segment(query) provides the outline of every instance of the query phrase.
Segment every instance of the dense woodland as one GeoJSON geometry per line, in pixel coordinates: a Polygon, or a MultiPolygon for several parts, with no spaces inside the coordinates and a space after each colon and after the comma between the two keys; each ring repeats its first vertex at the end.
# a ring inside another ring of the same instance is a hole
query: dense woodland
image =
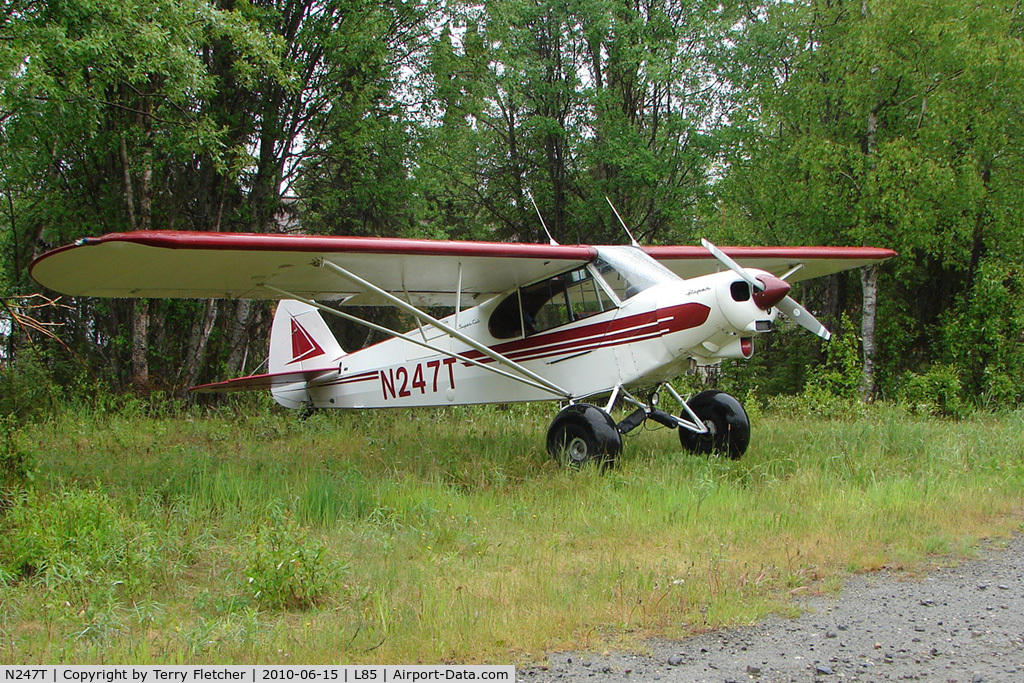
{"type": "MultiPolygon", "coordinates": [[[[248,301],[68,300],[47,306],[26,271],[31,260],[50,247],[107,232],[155,229],[317,233],[545,242],[531,195],[559,243],[626,241],[604,197],[609,197],[643,243],[814,244],[889,246],[901,255],[883,266],[808,283],[797,296],[838,334],[828,349],[802,330],[769,335],[750,364],[724,368],[735,386],[762,395],[803,392],[810,382],[853,397],[900,399],[912,388],[994,407],[1017,403],[1024,374],[1024,10],[1018,0],[530,0],[213,0],[7,0],[0,16],[0,397],[4,411],[22,411],[46,387],[180,392],[190,384],[257,370],[265,355],[270,306],[248,301]]],[[[369,341],[363,330],[346,330],[342,343],[349,348],[369,341]]]]}

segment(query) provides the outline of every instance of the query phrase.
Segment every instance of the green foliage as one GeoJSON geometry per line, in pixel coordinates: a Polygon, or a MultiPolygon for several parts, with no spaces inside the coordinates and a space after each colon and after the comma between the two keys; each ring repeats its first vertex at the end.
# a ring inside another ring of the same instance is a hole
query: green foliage
{"type": "Polygon", "coordinates": [[[14,360],[0,363],[0,415],[12,415],[19,419],[23,419],[52,412],[58,406],[58,401],[63,392],[55,382],[49,370],[47,356],[32,346],[20,351],[14,360]]]}
{"type": "Polygon", "coordinates": [[[944,354],[963,382],[966,395],[977,397],[982,403],[999,406],[1016,403],[1021,396],[1021,387],[1024,380],[1024,339],[1021,334],[1024,324],[1024,275],[1020,272],[1018,263],[1009,263],[990,258],[980,265],[971,288],[945,318],[943,328],[944,354]]]}
{"type": "Polygon", "coordinates": [[[273,609],[309,609],[336,595],[346,570],[346,564],[335,559],[324,541],[313,537],[308,531],[297,524],[289,513],[274,508],[265,523],[261,524],[248,545],[245,562],[246,589],[251,596],[261,604],[273,609]]]}
{"type": "Polygon", "coordinates": [[[13,414],[0,414],[0,509],[7,504],[5,499],[7,492],[17,487],[21,487],[32,480],[35,474],[30,452],[20,445],[18,435],[18,420],[13,414]]]}
{"type": "MultiPolygon", "coordinates": [[[[809,371],[818,366],[828,344],[796,324],[777,324],[772,334],[758,336],[754,341],[754,355],[748,360],[724,360],[719,374],[719,387],[734,395],[741,396],[751,393],[767,398],[778,395],[792,395],[801,393],[805,388],[809,371]]],[[[798,293],[795,298],[804,299],[798,293]]]]}
{"type": "MultiPolygon", "coordinates": [[[[879,277],[878,374],[884,391],[897,395],[904,372],[925,372],[935,360],[956,365],[968,397],[997,404],[1020,379],[1013,361],[1015,304],[998,290],[1012,291],[1010,264],[1019,263],[1024,240],[1019,226],[1024,188],[1021,160],[1022,122],[1015,113],[1024,101],[1024,88],[1001,88],[1000,83],[1021,82],[1024,47],[1019,31],[1024,16],[1017,5],[999,0],[977,11],[954,3],[868,1],[860,4],[805,2],[766,4],[724,52],[721,73],[736,86],[732,123],[722,141],[727,170],[715,188],[718,201],[714,227],[729,237],[754,243],[817,243],[885,246],[897,249],[900,257],[884,267],[879,277]]],[[[856,310],[860,300],[833,281],[833,299],[841,310],[856,310]]]]}
{"type": "MultiPolygon", "coordinates": [[[[13,3],[6,11],[0,48],[0,105],[5,123],[0,130],[0,189],[4,197],[3,245],[3,270],[17,292],[31,287],[26,266],[45,244],[54,246],[105,232],[151,228],[236,229],[241,201],[241,168],[250,162],[254,142],[250,132],[228,124],[240,102],[228,90],[249,87],[258,81],[279,82],[282,78],[276,43],[238,12],[219,9],[204,0],[144,0],[140,2],[73,0],[57,3],[13,3]]],[[[47,312],[47,322],[66,323],[66,340],[79,357],[107,374],[113,366],[128,377],[130,352],[131,304],[80,300],[66,310],[47,312]]],[[[161,321],[158,316],[153,325],[153,343],[175,348],[179,359],[190,321],[156,340],[161,321]]]]}
{"type": "Polygon", "coordinates": [[[520,241],[546,240],[530,199],[534,198],[553,236],[560,242],[621,243],[625,235],[604,200],[609,196],[640,237],[652,241],[669,240],[692,222],[697,204],[704,198],[713,151],[709,150],[710,131],[716,128],[717,91],[703,87],[709,69],[706,56],[727,29],[730,11],[713,4],[654,2],[642,8],[620,0],[556,5],[507,0],[493,0],[483,5],[465,2],[451,7],[457,21],[468,26],[463,40],[446,31],[431,48],[426,97],[435,104],[431,124],[424,127],[414,182],[422,189],[427,217],[445,232],[451,228],[460,238],[477,232],[520,241]]]}
{"type": "Polygon", "coordinates": [[[103,492],[67,485],[51,493],[33,489],[17,494],[0,520],[0,569],[10,580],[39,585],[74,600],[90,597],[120,594],[129,595],[148,587],[162,560],[160,543],[147,522],[138,518],[118,500],[103,492]]]}
{"type": "Polygon", "coordinates": [[[968,407],[963,399],[960,376],[954,366],[939,364],[932,367],[922,374],[907,373],[902,380],[899,400],[915,412],[940,416],[962,417],[968,407]]]}
{"type": "Polygon", "coordinates": [[[408,161],[414,150],[409,121],[402,115],[399,78],[387,47],[399,43],[410,54],[423,50],[423,36],[417,32],[425,21],[425,6],[407,3],[372,3],[359,0],[328,3],[325,20],[304,22],[294,40],[294,50],[309,56],[307,64],[297,69],[295,84],[315,92],[320,108],[301,113],[312,116],[317,135],[305,138],[302,166],[297,179],[303,227],[314,233],[387,236],[405,235],[415,222],[408,161]],[[315,61],[319,59],[324,77],[303,82],[315,61]],[[396,24],[394,14],[400,15],[401,24],[396,24]]]}
{"type": "Polygon", "coordinates": [[[851,401],[857,399],[863,379],[859,340],[849,318],[844,317],[841,327],[842,332],[834,336],[825,346],[826,354],[824,362],[809,370],[806,389],[809,393],[830,395],[842,400],[851,401]]]}
{"type": "MultiPolygon", "coordinates": [[[[865,407],[859,399],[863,375],[858,337],[848,317],[844,316],[839,333],[823,344],[826,358],[806,369],[806,380],[800,393],[782,392],[766,396],[766,404],[771,411],[789,415],[840,420],[856,419],[865,416],[865,407]]],[[[794,332],[805,333],[802,328],[794,332]]]]}

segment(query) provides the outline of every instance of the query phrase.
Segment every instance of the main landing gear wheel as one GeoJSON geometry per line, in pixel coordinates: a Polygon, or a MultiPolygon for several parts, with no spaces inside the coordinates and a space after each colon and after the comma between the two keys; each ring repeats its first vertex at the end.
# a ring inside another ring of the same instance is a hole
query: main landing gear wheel
{"type": "Polygon", "coordinates": [[[615,423],[608,413],[594,405],[580,403],[570,405],[560,411],[553,420],[548,432],[546,444],[548,452],[562,465],[578,468],[587,463],[597,463],[603,467],[613,466],[622,448],[621,436],[616,429],[615,423]]]}
{"type": "Polygon", "coordinates": [[[679,437],[683,448],[697,454],[706,454],[717,453],[733,459],[739,459],[748,447],[750,435],[750,424],[746,413],[739,401],[730,395],[720,391],[709,390],[699,393],[687,402],[688,406],[707,427],[709,431],[703,434],[696,433],[682,427],[679,428],[679,437]]]}

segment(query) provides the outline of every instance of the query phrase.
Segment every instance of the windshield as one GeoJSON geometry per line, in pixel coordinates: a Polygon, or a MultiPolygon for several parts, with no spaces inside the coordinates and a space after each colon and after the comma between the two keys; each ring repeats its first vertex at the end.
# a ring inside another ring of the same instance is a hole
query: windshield
{"type": "Polygon", "coordinates": [[[599,255],[594,264],[603,278],[621,300],[625,300],[643,291],[656,284],[679,281],[679,277],[641,250],[635,247],[617,246],[604,246],[597,248],[599,255]]]}

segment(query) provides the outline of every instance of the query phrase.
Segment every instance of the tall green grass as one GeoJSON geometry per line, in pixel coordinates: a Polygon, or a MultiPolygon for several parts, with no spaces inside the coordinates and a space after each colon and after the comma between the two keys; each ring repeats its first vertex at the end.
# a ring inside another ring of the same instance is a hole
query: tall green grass
{"type": "Polygon", "coordinates": [[[217,413],[133,407],[73,411],[11,432],[12,445],[35,471],[31,486],[7,495],[8,507],[0,519],[0,662],[504,662],[534,659],[553,649],[635,646],[649,635],[677,636],[788,611],[792,594],[836,589],[846,574],[886,567],[914,570],[969,553],[981,538],[1001,538],[1021,528],[1024,493],[1024,412],[952,421],[908,415],[891,406],[874,407],[843,421],[767,412],[756,417],[752,447],[739,462],[682,454],[675,432],[645,429],[628,438],[620,467],[609,472],[559,470],[543,451],[543,438],[553,410],[547,405],[321,414],[304,421],[262,405],[241,405],[217,413]]]}

